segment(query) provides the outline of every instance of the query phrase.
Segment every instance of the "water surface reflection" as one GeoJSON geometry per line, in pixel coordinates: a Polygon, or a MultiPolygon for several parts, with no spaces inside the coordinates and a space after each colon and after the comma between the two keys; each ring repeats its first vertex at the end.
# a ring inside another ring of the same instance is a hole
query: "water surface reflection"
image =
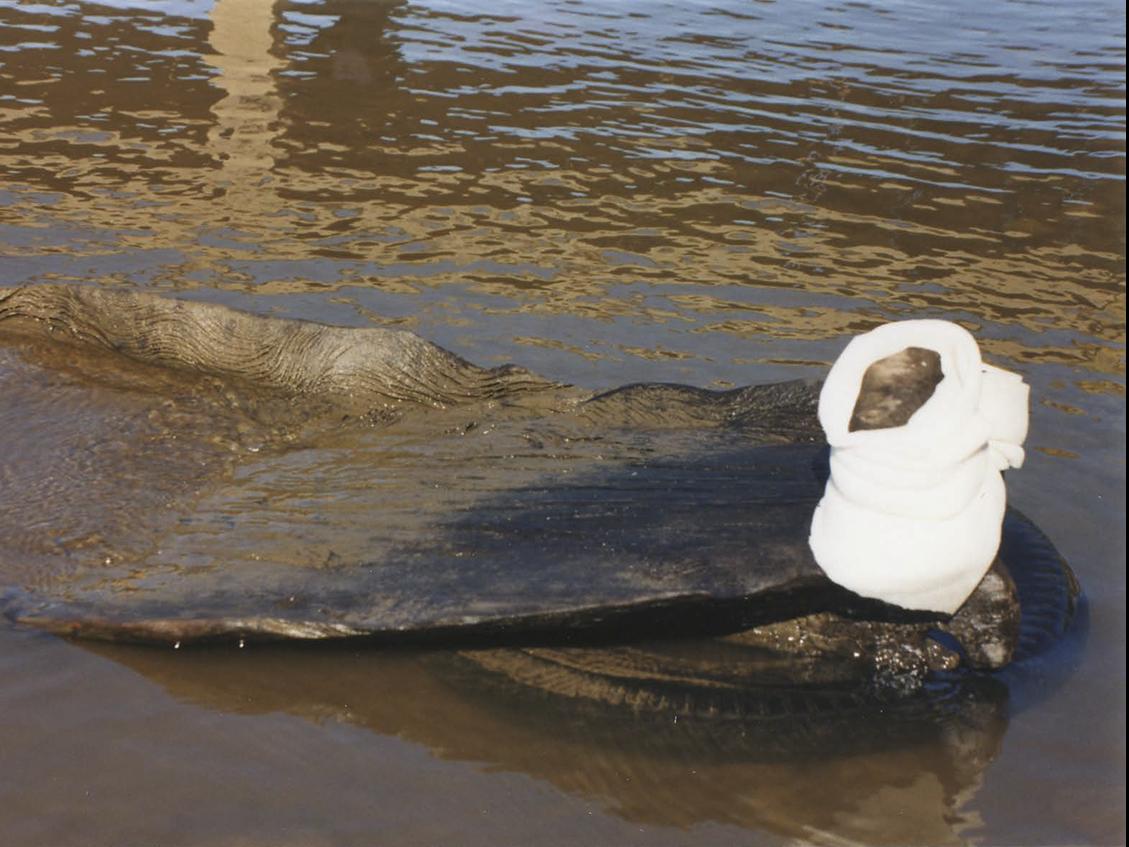
{"type": "Polygon", "coordinates": [[[648,827],[690,828],[711,822],[823,842],[875,844],[956,843],[982,821],[965,806],[980,784],[983,772],[999,752],[1006,720],[1007,688],[987,678],[969,682],[944,706],[919,702],[843,710],[838,736],[829,735],[813,702],[810,715],[767,715],[761,720],[727,721],[686,712],[687,703],[660,715],[557,697],[514,686],[483,670],[482,661],[504,662],[521,652],[501,650],[482,654],[392,654],[275,648],[255,649],[255,655],[205,652],[174,660],[162,651],[99,646],[94,651],[143,674],[181,700],[236,714],[288,713],[317,722],[338,721],[426,745],[437,756],[530,775],[648,827]]]}
{"type": "MultiPolygon", "coordinates": [[[[311,843],[431,843],[461,829],[470,843],[519,843],[543,814],[559,840],[672,843],[762,839],[1115,843],[1124,841],[1124,340],[1124,8],[1115,2],[638,4],[592,1],[491,5],[299,0],[50,0],[36,5],[0,0],[0,247],[6,284],[60,281],[147,288],[338,324],[406,326],[484,364],[510,359],[554,378],[596,388],[647,379],[719,386],[821,374],[847,335],[898,317],[952,317],[977,331],[993,361],[1022,371],[1036,392],[1028,466],[1010,482],[1014,502],[1044,527],[1076,567],[1093,600],[1093,638],[1075,678],[1011,720],[1005,742],[992,697],[969,733],[812,764],[766,764],[707,737],[656,754],[645,733],[612,721],[597,739],[550,711],[436,668],[451,657],[286,653],[194,656],[182,662],[146,652],[114,651],[112,664],[73,646],[5,633],[0,658],[7,672],[0,739],[11,774],[0,819],[17,843],[77,843],[132,819],[150,834],[167,825],[131,802],[155,774],[198,802],[202,817],[181,827],[187,843],[230,844],[257,837],[311,843]],[[445,795],[432,785],[435,758],[392,749],[395,734],[442,755],[535,776],[533,787],[515,781],[506,824],[472,818],[494,775],[476,770],[445,795]],[[324,788],[344,773],[378,786],[395,801],[349,805],[324,788]],[[200,787],[211,783],[292,825],[290,836],[200,787]],[[447,810],[435,821],[371,764],[388,755],[398,781],[447,810]],[[306,796],[342,813],[303,827],[285,812],[306,796]],[[109,764],[75,773],[73,745],[107,754],[109,764]],[[597,798],[594,830],[573,801],[597,798]],[[790,789],[843,800],[818,808],[790,789]],[[364,729],[342,741],[335,716],[364,729]],[[658,827],[642,835],[619,827],[624,819],[658,827]],[[201,740],[169,742],[179,724],[201,740]],[[270,747],[277,732],[302,756],[270,747]],[[250,774],[248,749],[270,764],[250,774]],[[342,765],[305,771],[328,756],[342,765]]],[[[10,475],[16,461],[59,436],[80,471],[95,439],[129,455],[129,438],[96,408],[77,415],[65,380],[23,383],[0,399],[0,487],[54,484],[10,475]]],[[[146,492],[113,492],[94,475],[56,502],[123,497],[119,520],[149,528],[146,492]]],[[[190,444],[174,463],[176,493],[208,478],[190,444]]],[[[60,518],[60,536],[90,538],[88,553],[107,554],[79,508],[60,518]]],[[[207,420],[206,397],[189,410],[207,420]]]]}
{"type": "MultiPolygon", "coordinates": [[[[672,355],[693,357],[699,336],[773,336],[779,349],[813,350],[810,341],[857,329],[877,316],[937,309],[1048,336],[1033,352],[1019,351],[1010,336],[996,341],[999,353],[1114,371],[1123,215],[1122,84],[1115,72],[1123,49],[1115,32],[1082,45],[1055,36],[1066,26],[1095,25],[1102,6],[1003,5],[975,12],[982,25],[951,37],[929,7],[828,6],[803,17],[775,4],[748,10],[692,7],[622,16],[613,6],[550,5],[478,15],[446,7],[355,2],[221,3],[168,5],[166,13],[81,4],[9,9],[4,74],[12,88],[3,129],[11,140],[0,162],[13,194],[7,215],[65,222],[149,267],[117,270],[119,280],[171,286],[253,287],[257,294],[343,288],[359,310],[366,289],[468,296],[467,309],[550,316],[636,317],[684,324],[672,355]],[[1067,320],[1090,337],[1054,332],[1067,320]]],[[[58,273],[62,262],[49,254],[29,261],[31,274],[58,273]]],[[[585,343],[541,333],[524,341],[582,350],[585,343]]],[[[621,344],[621,355],[663,355],[621,344]]]]}

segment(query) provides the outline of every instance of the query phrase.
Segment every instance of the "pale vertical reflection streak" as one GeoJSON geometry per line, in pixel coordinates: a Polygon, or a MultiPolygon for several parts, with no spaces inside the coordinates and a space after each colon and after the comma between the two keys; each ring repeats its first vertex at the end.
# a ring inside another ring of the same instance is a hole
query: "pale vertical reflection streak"
{"type": "Polygon", "coordinates": [[[271,187],[271,171],[275,163],[272,144],[277,132],[282,101],[275,88],[273,73],[283,67],[284,62],[271,54],[275,0],[217,0],[210,14],[213,27],[208,39],[215,53],[202,58],[218,71],[214,83],[226,93],[211,109],[216,121],[208,134],[208,146],[221,167],[214,177],[222,202],[222,217],[228,219],[239,210],[273,211],[275,192],[271,187]]]}

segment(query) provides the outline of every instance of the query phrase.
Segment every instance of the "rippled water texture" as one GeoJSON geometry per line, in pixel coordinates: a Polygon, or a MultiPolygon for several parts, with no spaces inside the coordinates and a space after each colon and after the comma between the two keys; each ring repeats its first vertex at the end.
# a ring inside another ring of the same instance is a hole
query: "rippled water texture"
{"type": "MultiPolygon", "coordinates": [[[[0,839],[6,844],[408,845],[427,844],[1124,843],[1125,9],[1116,2],[634,4],[571,2],[469,4],[262,0],[0,3],[0,285],[64,282],[136,288],[345,325],[408,328],[485,366],[510,361],[591,390],[645,379],[718,387],[822,375],[848,336],[890,319],[928,316],[955,319],[976,332],[991,361],[1023,372],[1035,393],[1028,465],[1008,478],[1012,501],[1046,531],[1074,566],[1089,598],[1090,630],[1019,680],[991,680],[932,735],[861,752],[833,733],[819,739],[823,754],[781,759],[740,733],[695,721],[645,721],[483,682],[495,656],[379,651],[97,649],[10,627],[0,629],[0,839]]],[[[57,548],[23,550],[21,581],[33,581],[38,556],[110,554],[94,514],[149,532],[152,515],[191,494],[223,501],[224,452],[256,438],[220,389],[0,338],[0,503],[51,502],[0,516],[0,525],[58,526],[57,548]],[[99,467],[161,467],[168,427],[195,433],[169,461],[164,482],[109,491],[99,467]],[[48,479],[34,473],[46,444],[61,474],[48,479]],[[109,385],[129,402],[102,406],[109,385]]],[[[320,466],[254,482],[303,520],[285,487],[351,467],[340,450],[320,466]]]]}

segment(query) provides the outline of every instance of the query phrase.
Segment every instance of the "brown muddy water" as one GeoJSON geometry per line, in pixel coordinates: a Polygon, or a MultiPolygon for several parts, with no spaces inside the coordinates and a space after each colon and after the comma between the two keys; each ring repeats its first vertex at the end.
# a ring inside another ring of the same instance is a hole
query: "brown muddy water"
{"type": "MultiPolygon", "coordinates": [[[[96,647],[6,625],[0,631],[0,843],[18,845],[369,845],[1106,844],[1125,842],[1124,8],[1119,2],[830,2],[685,4],[574,2],[472,4],[262,0],[0,3],[0,284],[74,283],[132,288],[338,324],[408,328],[485,366],[512,361],[555,379],[594,389],[647,380],[717,388],[823,374],[849,336],[888,319],[943,316],[973,329],[991,361],[1022,372],[1035,391],[1027,466],[1009,476],[1010,499],[1046,531],[1074,567],[1089,599],[1089,626],[1021,674],[985,681],[956,720],[877,747],[856,744],[873,726],[811,727],[804,746],[757,721],[735,726],[672,713],[658,718],[485,683],[489,654],[470,662],[448,650],[96,647]]],[[[294,558],[329,555],[312,517],[311,479],[364,491],[355,456],[419,451],[409,443],[338,443],[316,463],[301,458],[249,482],[213,460],[216,445],[248,445],[247,431],[216,428],[211,397],[174,375],[141,377],[113,362],[0,338],[0,497],[6,583],[35,583],[39,560],[125,555],[108,526],[144,534],[186,489],[235,523],[267,502],[302,528],[294,558]],[[32,529],[53,548],[18,548],[32,529]],[[156,433],[193,432],[176,450],[156,433]],[[109,384],[126,405],[99,405],[109,384]],[[136,485],[107,486],[107,467],[136,485]],[[37,473],[49,448],[56,475],[37,473]],[[154,409],[150,391],[179,398],[154,409]]],[[[214,562],[228,541],[214,533],[185,550],[214,562]]]]}

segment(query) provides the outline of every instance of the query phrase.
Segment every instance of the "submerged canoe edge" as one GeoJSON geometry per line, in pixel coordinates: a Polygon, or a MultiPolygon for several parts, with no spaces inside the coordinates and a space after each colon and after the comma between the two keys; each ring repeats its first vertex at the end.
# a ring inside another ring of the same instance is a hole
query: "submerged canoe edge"
{"type": "MultiPolygon", "coordinates": [[[[930,629],[947,635],[967,667],[992,670],[1045,649],[1068,630],[1080,592],[1069,568],[1043,534],[1018,512],[1008,510],[998,562],[955,616],[911,612],[861,597],[828,581],[814,561],[807,543],[813,510],[826,481],[826,448],[819,445],[815,382],[804,381],[717,391],[667,385],[633,385],[598,394],[548,380],[518,367],[481,368],[409,332],[334,326],[250,314],[219,305],[88,286],[40,285],[0,289],[0,333],[62,342],[122,362],[215,378],[237,401],[257,390],[288,398],[270,412],[295,415],[308,404],[313,428],[357,415],[368,425],[389,426],[406,410],[418,415],[481,404],[530,402],[523,419],[552,422],[535,435],[511,432],[530,466],[523,482],[495,486],[471,504],[456,503],[434,523],[419,523],[413,541],[354,564],[352,571],[310,569],[299,578],[230,566],[227,549],[212,557],[218,575],[202,586],[157,574],[138,592],[127,574],[119,591],[76,583],[34,590],[12,587],[0,596],[0,611],[15,623],[77,638],[166,645],[348,640],[454,646],[545,642],[604,644],[659,637],[707,637],[743,632],[769,650],[786,651],[779,626],[794,624],[827,639],[829,656],[849,643],[874,654],[875,667],[895,666],[906,656],[932,670],[947,668],[951,659],[922,644],[930,629]],[[653,435],[665,427],[689,434],[664,442],[653,435]],[[566,457],[578,467],[591,473],[559,473],[566,457]]],[[[495,452],[465,453],[479,473],[495,452]]],[[[445,472],[452,466],[435,457],[421,474],[445,472]]],[[[373,524],[394,522],[383,509],[373,509],[373,524]]],[[[471,419],[454,439],[479,426],[471,419]]]]}

